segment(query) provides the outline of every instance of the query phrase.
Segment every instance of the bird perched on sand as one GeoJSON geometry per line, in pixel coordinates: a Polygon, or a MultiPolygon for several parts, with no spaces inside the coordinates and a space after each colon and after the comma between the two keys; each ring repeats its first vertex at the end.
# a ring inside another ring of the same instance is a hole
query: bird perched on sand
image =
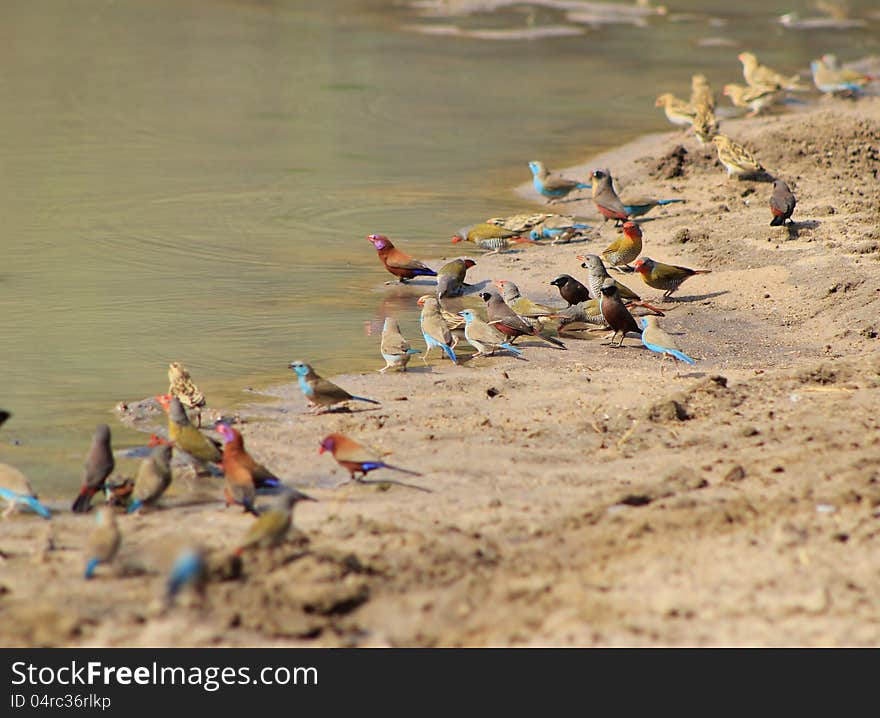
{"type": "Polygon", "coordinates": [[[473,356],[490,356],[500,349],[505,349],[517,356],[522,356],[522,351],[514,347],[506,341],[506,336],[493,326],[477,318],[473,310],[467,309],[459,313],[465,320],[465,338],[478,352],[473,356]]]}
{"type": "Polygon", "coordinates": [[[627,271],[631,271],[627,265],[638,257],[642,250],[642,241],[643,237],[641,228],[634,222],[628,221],[623,224],[623,233],[600,254],[604,261],[614,268],[626,267],[627,271]]]}
{"type": "Polygon", "coordinates": [[[836,58],[832,55],[825,55],[819,60],[813,60],[810,64],[813,82],[818,90],[827,94],[858,94],[873,79],[872,77],[850,69],[840,68],[837,64],[836,58]]]}
{"type": "Polygon", "coordinates": [[[754,117],[776,102],[781,94],[779,88],[772,86],[758,86],[754,87],[735,84],[726,84],[723,89],[723,94],[729,98],[734,106],[751,109],[745,117],[754,117]]]}
{"type": "Polygon", "coordinates": [[[224,496],[226,507],[235,504],[243,507],[244,512],[259,515],[254,507],[256,495],[256,482],[254,474],[258,465],[244,449],[243,442],[239,433],[223,422],[218,422],[216,427],[224,439],[224,444],[222,466],[224,477],[224,496]]]}
{"type": "Polygon", "coordinates": [[[507,305],[516,313],[522,317],[529,318],[535,318],[552,314],[558,310],[556,308],[534,302],[530,299],[522,295],[517,285],[510,280],[501,279],[494,282],[494,286],[498,289],[507,305]]]}
{"type": "Polygon", "coordinates": [[[208,570],[205,550],[197,546],[184,546],[178,553],[174,560],[170,569],[165,591],[165,597],[166,605],[170,606],[181,591],[187,586],[191,586],[198,596],[203,596],[204,588],[208,580],[208,570]]]}
{"type": "Polygon", "coordinates": [[[249,473],[255,489],[276,489],[282,486],[283,482],[274,472],[255,460],[245,448],[243,437],[239,431],[224,421],[218,421],[214,426],[223,438],[223,460],[224,474],[226,464],[231,461],[236,471],[245,471],[249,473]]]}
{"type": "Polygon", "coordinates": [[[557,321],[559,331],[572,331],[579,328],[608,327],[600,310],[599,301],[595,299],[588,300],[559,310],[549,318],[557,321]]]}
{"type": "Polygon", "coordinates": [[[467,270],[477,264],[474,260],[458,258],[445,264],[438,270],[437,277],[437,290],[438,298],[451,297],[460,295],[465,287],[465,279],[467,270]]]}
{"type": "MultiPolygon", "coordinates": [[[[605,280],[611,278],[607,271],[601,258],[597,255],[591,254],[585,255],[577,255],[576,258],[582,262],[581,267],[588,271],[588,286],[592,297],[598,300],[601,293],[601,287],[605,280]]],[[[633,301],[639,301],[641,297],[624,285],[612,279],[615,283],[622,299],[633,301]]]]}
{"type": "Polygon", "coordinates": [[[500,294],[493,292],[481,292],[479,297],[486,302],[487,307],[488,323],[504,334],[511,337],[511,342],[520,336],[531,336],[556,346],[561,349],[566,349],[565,344],[557,339],[542,335],[538,329],[530,324],[527,320],[515,313],[504,301],[500,294]]]}
{"type": "Polygon", "coordinates": [[[185,407],[195,411],[197,428],[201,428],[201,408],[206,405],[206,399],[204,394],[195,384],[186,368],[181,363],[171,362],[168,371],[169,385],[168,394],[178,398],[185,407]]]}
{"type": "Polygon", "coordinates": [[[533,177],[533,185],[536,191],[553,203],[565,198],[572,192],[578,189],[590,189],[591,185],[550,173],[541,161],[530,161],[528,165],[533,177]]]}
{"type": "Polygon", "coordinates": [[[295,504],[300,501],[317,501],[313,498],[291,487],[285,487],[284,491],[278,496],[273,506],[260,514],[250,526],[235,553],[240,556],[245,550],[252,548],[271,548],[279,545],[284,541],[292,525],[292,515],[295,504]]]}
{"type": "Polygon", "coordinates": [[[599,306],[603,317],[608,325],[614,332],[609,343],[613,345],[618,332],[621,336],[618,346],[622,346],[623,341],[627,332],[642,333],[634,318],[621,300],[615,281],[609,278],[603,282],[600,292],[599,306]]]}
{"type": "Polygon", "coordinates": [[[635,263],[634,268],[641,276],[644,282],[650,287],[664,291],[664,299],[670,298],[671,296],[685,280],[697,274],[707,274],[712,270],[696,270],[685,267],[655,261],[648,257],[643,257],[635,263]]]}
{"type": "Polygon", "coordinates": [[[616,226],[628,219],[629,214],[613,187],[613,182],[610,170],[606,169],[597,169],[592,172],[593,183],[592,188],[592,197],[595,205],[606,221],[614,218],[616,226]]]}
{"type": "Polygon", "coordinates": [[[222,453],[218,442],[204,434],[192,424],[180,400],[176,397],[172,397],[166,394],[157,396],[157,400],[168,413],[168,422],[169,438],[175,447],[202,463],[219,463],[222,457],[222,453]]]}
{"type": "Polygon", "coordinates": [[[427,358],[431,350],[435,347],[441,348],[451,361],[457,364],[457,357],[452,347],[453,341],[452,331],[443,317],[442,310],[438,299],[430,295],[423,295],[417,301],[418,305],[422,307],[420,317],[420,326],[426,345],[426,351],[421,357],[427,366],[427,358]]]}
{"type": "Polygon", "coordinates": [[[534,240],[519,235],[498,225],[486,222],[476,224],[464,229],[452,237],[451,241],[455,244],[465,241],[470,241],[480,248],[488,251],[488,254],[496,254],[507,249],[513,244],[537,244],[534,240]]]}
{"type": "Polygon", "coordinates": [[[423,476],[418,472],[391,465],[383,461],[380,455],[352,438],[340,433],[332,433],[323,438],[320,443],[319,454],[329,452],[340,466],[348,471],[352,480],[363,481],[369,472],[382,468],[388,469],[415,476],[423,476]]]}
{"type": "Polygon", "coordinates": [[[788,186],[783,180],[778,179],[773,182],[773,191],[769,200],[770,209],[773,216],[769,226],[780,226],[784,225],[786,221],[790,220],[796,205],[796,198],[788,186]]]}
{"type": "Polygon", "coordinates": [[[569,307],[590,300],[590,293],[587,287],[580,282],[569,275],[565,274],[561,274],[553,279],[550,284],[557,287],[561,296],[567,303],[569,307]]]}
{"type": "Polygon", "coordinates": [[[380,352],[386,363],[384,367],[378,371],[382,374],[389,369],[394,368],[405,371],[412,356],[422,351],[412,348],[410,343],[401,333],[397,320],[391,317],[386,317],[384,322],[380,346],[380,352]]]}
{"type": "Polygon", "coordinates": [[[719,133],[712,140],[717,150],[718,158],[727,171],[729,176],[734,176],[738,178],[745,178],[765,172],[764,168],[752,154],[741,145],[735,142],[725,135],[719,133]]]}
{"type": "Polygon", "coordinates": [[[83,474],[82,485],[79,493],[72,505],[72,512],[84,513],[90,510],[92,497],[95,493],[104,488],[105,481],[115,467],[115,463],[111,446],[111,435],[109,425],[101,424],[96,427],[90,448],[87,454],[83,474]]]}
{"type": "MultiPolygon", "coordinates": [[[[398,282],[402,283],[419,276],[436,276],[436,272],[421,262],[397,248],[393,244],[386,236],[379,234],[372,234],[367,236],[367,241],[371,242],[376,250],[379,258],[388,272],[398,278],[398,282]]],[[[388,284],[394,283],[389,280],[388,284]]]]}
{"type": "Polygon", "coordinates": [[[690,126],[696,113],[695,108],[688,103],[676,97],[670,93],[664,93],[657,97],[655,101],[655,107],[662,107],[669,122],[678,126],[685,128],[690,126]]]}
{"type": "Polygon", "coordinates": [[[84,573],[84,579],[91,579],[96,569],[99,564],[112,562],[116,555],[121,543],[121,533],[118,527],[113,509],[109,507],[100,507],[95,514],[96,526],[90,534],[86,553],[87,561],[84,573]]]}
{"type": "Polygon", "coordinates": [[[154,505],[171,484],[172,474],[170,465],[172,453],[172,444],[163,444],[155,447],[150,456],[143,460],[140,465],[136,476],[132,493],[133,499],[128,509],[128,514],[136,511],[147,505],[154,505]]]}
{"type": "Polygon", "coordinates": [[[297,360],[291,362],[288,367],[296,373],[299,386],[303,394],[310,404],[313,413],[318,413],[340,403],[350,401],[360,401],[378,405],[380,402],[372,399],[353,395],[335,384],[318,375],[310,364],[297,360]]]}
{"type": "Polygon", "coordinates": [[[787,77],[765,66],[760,65],[755,55],[749,52],[744,52],[737,55],[743,67],[743,76],[747,84],[752,87],[775,87],[782,89],[796,91],[804,91],[805,87],[799,83],[799,78],[797,74],[787,77]]]}
{"type": "Polygon", "coordinates": [[[683,353],[676,343],[672,336],[659,327],[657,317],[655,316],[647,316],[639,318],[642,329],[641,339],[644,346],[653,352],[659,353],[662,355],[668,355],[692,365],[695,364],[695,360],[683,353]]]}
{"type": "Polygon", "coordinates": [[[714,111],[705,106],[702,106],[697,109],[692,122],[692,128],[696,137],[701,145],[708,144],[717,133],[719,125],[716,117],[714,111]]]}
{"type": "Polygon", "coordinates": [[[656,207],[664,206],[675,203],[684,203],[685,199],[665,199],[643,198],[632,199],[628,198],[623,200],[625,209],[628,215],[634,218],[643,216],[647,214],[656,207]]]}
{"type": "Polygon", "coordinates": [[[713,92],[706,76],[702,74],[693,74],[691,80],[691,93],[689,105],[696,110],[704,106],[714,113],[715,107],[715,100],[713,92]]]}
{"type": "Polygon", "coordinates": [[[7,501],[7,507],[2,516],[6,520],[14,511],[21,507],[26,507],[46,519],[51,519],[51,514],[49,509],[39,502],[38,497],[30,483],[23,473],[11,465],[5,464],[0,464],[0,499],[7,501]]]}

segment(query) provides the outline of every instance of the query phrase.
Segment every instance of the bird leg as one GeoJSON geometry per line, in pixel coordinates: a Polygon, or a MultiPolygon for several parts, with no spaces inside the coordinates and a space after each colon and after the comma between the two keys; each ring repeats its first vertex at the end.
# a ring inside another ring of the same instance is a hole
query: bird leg
{"type": "Polygon", "coordinates": [[[9,518],[16,509],[16,501],[9,501],[6,509],[2,515],[2,519],[5,520],[9,518]]]}
{"type": "Polygon", "coordinates": [[[426,350],[422,357],[424,363],[427,367],[428,361],[427,363],[427,358],[430,352],[433,348],[433,346],[431,345],[426,345],[426,350]]]}

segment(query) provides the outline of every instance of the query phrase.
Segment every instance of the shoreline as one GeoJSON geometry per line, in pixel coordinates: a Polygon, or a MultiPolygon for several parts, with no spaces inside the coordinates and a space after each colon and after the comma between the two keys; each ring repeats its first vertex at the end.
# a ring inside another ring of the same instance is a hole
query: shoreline
{"type": "MultiPolygon", "coordinates": [[[[220,499],[201,504],[186,492],[169,495],[164,510],[120,519],[124,547],[116,563],[91,582],[81,581],[81,548],[92,522],[65,512],[53,520],[55,551],[39,549],[47,524],[26,514],[6,523],[1,603],[10,618],[1,634],[6,645],[169,646],[223,645],[420,646],[879,645],[880,612],[867,597],[880,588],[875,535],[880,527],[880,435],[872,407],[880,400],[878,217],[880,156],[880,98],[867,97],[854,104],[834,100],[803,112],[722,123],[792,184],[799,201],[794,232],[769,227],[768,184],[728,180],[709,149],[676,132],[650,134],[572,168],[551,168],[570,177],[594,165],[611,167],[623,193],[687,198],[687,202],[655,210],[643,225],[646,256],[713,271],[683,284],[660,322],[698,362],[696,367],[666,366],[631,336],[620,350],[599,345],[603,335],[567,340],[567,352],[520,340],[527,362],[501,356],[454,366],[434,352],[428,371],[416,355],[410,372],[330,376],[349,392],[381,400],[378,408],[310,417],[295,381],[258,391],[279,402],[243,401],[239,408],[247,447],[260,460],[321,501],[296,507],[294,522],[302,534],[275,552],[245,557],[243,579],[210,583],[206,597],[162,612],[156,605],[166,545],[195,540],[220,551],[232,550],[251,518],[220,508],[220,499]],[[416,483],[433,488],[431,495],[399,487],[342,485],[345,477],[329,457],[317,455],[319,439],[337,430],[392,453],[392,463],[424,473],[416,483]],[[665,179],[656,169],[678,143],[688,150],[681,178],[665,179]]],[[[615,235],[610,224],[596,223],[588,243],[533,247],[477,260],[468,280],[509,278],[538,303],[561,303],[549,280],[561,272],[583,277],[576,254],[601,251],[615,235]]],[[[630,274],[621,278],[652,304],[661,295],[630,274]]],[[[587,197],[550,210],[593,216],[587,197]]],[[[419,348],[416,327],[406,323],[402,332],[419,348]]]]}

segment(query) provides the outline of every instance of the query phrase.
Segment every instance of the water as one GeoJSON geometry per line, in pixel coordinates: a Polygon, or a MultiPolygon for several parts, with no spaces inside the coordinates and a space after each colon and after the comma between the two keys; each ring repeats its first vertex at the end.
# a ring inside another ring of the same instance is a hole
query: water
{"type": "MultiPolygon", "coordinates": [[[[5,4],[0,37],[0,214],[2,221],[0,405],[15,414],[1,433],[0,458],[24,469],[41,492],[71,494],[95,423],[110,422],[117,447],[141,440],[116,423],[109,411],[116,402],[164,392],[168,361],[185,363],[215,406],[244,401],[243,389],[293,380],[286,365],[294,357],[309,360],[326,374],[380,367],[376,337],[364,337],[364,322],[391,310],[414,335],[418,290],[383,287],[386,276],[364,236],[381,231],[420,258],[454,256],[450,233],[469,222],[533,207],[514,196],[510,188],[529,178],[526,161],[540,158],[552,168],[571,163],[645,132],[668,129],[652,100],[661,88],[687,95],[690,74],[699,66],[716,85],[740,79],[736,53],[749,46],[765,63],[798,68],[823,52],[836,51],[843,61],[878,51],[877,22],[860,31],[796,32],[767,24],[791,4],[755,0],[670,3],[677,10],[701,12],[689,22],[652,21],[648,27],[613,26],[579,36],[529,42],[490,42],[403,31],[402,24],[451,22],[422,19],[409,8],[378,1],[318,3],[199,0],[34,0],[5,4]],[[698,40],[723,37],[735,45],[699,48],[698,40]]],[[[493,15],[452,20],[464,27],[527,27],[528,15],[515,7],[493,15]]],[[[563,14],[542,8],[531,18],[537,25],[559,23],[563,14]]]]}

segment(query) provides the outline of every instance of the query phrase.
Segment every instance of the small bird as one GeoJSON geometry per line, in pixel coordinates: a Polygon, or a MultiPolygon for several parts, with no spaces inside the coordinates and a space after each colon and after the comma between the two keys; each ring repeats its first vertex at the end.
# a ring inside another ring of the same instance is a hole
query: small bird
{"type": "MultiPolygon", "coordinates": [[[[602,285],[606,279],[611,279],[599,255],[589,254],[587,255],[577,255],[576,258],[582,262],[581,267],[587,270],[589,274],[588,281],[588,285],[592,298],[599,300],[602,285]]],[[[640,296],[624,285],[612,279],[615,283],[622,299],[633,301],[640,301],[640,296]]]]}
{"type": "Polygon", "coordinates": [[[376,250],[379,257],[387,271],[398,278],[398,282],[403,283],[408,280],[421,276],[436,276],[436,272],[421,262],[395,247],[386,236],[379,234],[372,234],[367,236],[367,240],[371,242],[376,250]]]}
{"type": "Polygon", "coordinates": [[[703,145],[708,144],[717,133],[719,124],[713,111],[706,106],[702,106],[697,109],[692,122],[692,128],[700,144],[703,145]]]}
{"type": "Polygon", "coordinates": [[[744,178],[765,172],[764,168],[752,154],[741,145],[735,142],[725,135],[719,133],[711,140],[716,147],[719,161],[723,164],[727,171],[729,176],[734,176],[738,178],[744,178]]]}
{"type": "Polygon", "coordinates": [[[504,300],[513,311],[522,317],[527,318],[535,318],[552,314],[556,312],[556,308],[534,302],[526,297],[522,295],[517,285],[510,280],[503,279],[494,281],[494,286],[499,290],[504,300]]]}
{"type": "Polygon", "coordinates": [[[561,274],[552,280],[550,284],[557,287],[561,296],[567,303],[569,307],[580,303],[589,301],[590,297],[590,292],[583,284],[569,275],[565,274],[561,274]]]}
{"type": "Polygon", "coordinates": [[[391,317],[386,317],[384,322],[380,346],[380,352],[386,363],[384,367],[378,371],[382,373],[393,367],[405,371],[412,355],[421,354],[420,350],[411,348],[410,342],[404,338],[400,330],[397,320],[391,317]]]}
{"type": "Polygon", "coordinates": [[[707,274],[712,270],[696,270],[685,267],[657,262],[648,257],[643,257],[635,263],[634,268],[642,277],[643,281],[650,287],[664,291],[664,299],[670,298],[671,296],[685,280],[697,274],[707,274]]]}
{"type": "Polygon", "coordinates": [[[642,250],[642,241],[643,237],[641,228],[634,222],[628,221],[623,224],[623,233],[601,253],[602,259],[614,268],[625,267],[630,271],[627,265],[638,257],[642,250]]]}
{"type": "Polygon", "coordinates": [[[600,310],[605,321],[614,332],[610,342],[612,346],[617,335],[619,332],[621,336],[618,346],[622,346],[623,341],[627,332],[641,333],[641,330],[632,315],[620,299],[619,292],[613,280],[609,278],[603,282],[599,300],[600,310]]]}
{"type": "Polygon", "coordinates": [[[677,345],[673,337],[659,327],[657,317],[655,316],[647,316],[639,318],[642,329],[641,339],[644,346],[653,352],[659,353],[662,355],[668,355],[692,365],[696,363],[694,359],[683,353],[677,345]]]}
{"type": "Polygon", "coordinates": [[[691,95],[689,104],[692,108],[697,109],[704,107],[714,112],[715,108],[715,100],[713,92],[706,76],[702,74],[694,74],[691,79],[691,95]]]}
{"type": "Polygon", "coordinates": [[[349,472],[352,480],[363,481],[369,472],[382,468],[388,469],[415,476],[423,476],[418,472],[391,465],[383,461],[379,455],[362,444],[344,434],[332,433],[323,438],[320,444],[319,455],[329,451],[338,464],[349,472]]]}
{"type": "Polygon", "coordinates": [[[765,66],[760,65],[755,55],[749,52],[744,52],[737,55],[743,67],[743,76],[747,84],[752,87],[773,87],[795,91],[802,91],[806,88],[800,84],[798,75],[787,77],[765,66]]]}
{"type": "Polygon", "coordinates": [[[276,474],[262,464],[256,461],[245,448],[243,437],[239,431],[220,419],[215,425],[216,430],[220,433],[224,440],[223,449],[223,462],[226,462],[228,456],[238,468],[246,470],[250,473],[252,482],[257,490],[264,489],[276,489],[282,486],[283,482],[276,474]]]}
{"type": "Polygon", "coordinates": [[[553,203],[565,198],[572,192],[578,189],[590,189],[592,185],[565,178],[549,172],[541,161],[530,161],[528,165],[533,177],[533,185],[536,191],[553,203]]]}
{"type": "Polygon", "coordinates": [[[558,321],[558,331],[572,331],[579,328],[608,327],[600,310],[599,301],[595,299],[590,299],[557,311],[551,318],[558,321]]]}
{"type": "Polygon", "coordinates": [[[423,295],[417,301],[418,305],[422,307],[420,317],[420,326],[426,345],[426,351],[421,357],[427,366],[427,358],[431,350],[435,347],[440,347],[454,364],[459,363],[452,347],[453,341],[452,331],[443,316],[439,300],[431,295],[423,295]]]}
{"type": "Polygon", "coordinates": [[[827,94],[856,94],[862,91],[867,84],[872,81],[872,77],[850,69],[840,68],[834,55],[825,55],[821,60],[813,60],[810,64],[813,82],[818,90],[827,94]]]}
{"type": "Polygon", "coordinates": [[[519,234],[496,224],[486,222],[476,224],[464,229],[452,237],[452,243],[456,244],[465,241],[469,241],[484,250],[488,250],[488,254],[495,254],[507,249],[513,244],[537,244],[534,240],[519,236],[519,234]]]}
{"type": "Polygon", "coordinates": [[[297,502],[305,500],[310,501],[317,500],[291,487],[285,487],[284,491],[278,496],[274,505],[259,515],[248,529],[241,543],[235,553],[240,556],[246,550],[252,548],[271,548],[283,543],[292,525],[293,508],[297,502]]]}
{"type": "Polygon", "coordinates": [[[380,405],[379,401],[351,394],[337,385],[319,376],[309,364],[297,360],[290,363],[289,367],[296,373],[300,389],[311,405],[313,413],[320,413],[338,403],[355,400],[380,405]]]}
{"type": "Polygon", "coordinates": [[[178,398],[184,406],[195,411],[197,420],[196,424],[197,428],[201,428],[201,408],[206,405],[206,398],[202,391],[196,386],[189,373],[183,365],[177,362],[171,362],[168,371],[169,385],[168,394],[178,398]]]}
{"type": "Polygon", "coordinates": [[[667,118],[670,123],[686,128],[690,126],[696,113],[696,109],[688,103],[676,97],[670,93],[664,93],[657,97],[655,103],[655,107],[662,107],[667,118]]]}
{"type": "Polygon", "coordinates": [[[172,452],[172,445],[166,444],[156,446],[149,457],[142,461],[135,479],[133,490],[133,499],[127,510],[129,514],[140,509],[145,505],[154,505],[170,485],[172,480],[172,474],[170,465],[172,452]]]}
{"type": "Polygon", "coordinates": [[[749,108],[750,112],[745,117],[754,117],[775,103],[779,99],[780,89],[774,86],[758,86],[754,87],[735,84],[726,84],[723,89],[723,94],[729,98],[734,106],[744,108],[749,108]]]}
{"type": "Polygon", "coordinates": [[[112,562],[118,551],[121,541],[121,534],[117,524],[115,514],[112,508],[104,506],[99,508],[96,512],[96,526],[88,537],[87,561],[84,573],[84,579],[91,579],[96,569],[99,564],[112,562]]]}
{"type": "Polygon", "coordinates": [[[258,465],[246,451],[240,433],[222,421],[218,421],[216,427],[224,439],[222,466],[224,477],[224,497],[227,508],[233,504],[242,506],[244,512],[259,515],[254,506],[256,495],[256,482],[254,474],[258,465]]]}
{"type": "Polygon", "coordinates": [[[187,586],[192,586],[194,590],[199,596],[203,595],[205,586],[208,580],[208,571],[205,550],[200,547],[192,546],[184,546],[177,555],[170,569],[166,587],[165,596],[166,604],[170,605],[181,591],[187,586]]]}
{"type": "Polygon", "coordinates": [[[166,394],[155,397],[168,413],[168,422],[169,438],[176,448],[186,453],[198,462],[204,463],[220,463],[222,456],[219,442],[205,435],[191,423],[185,409],[179,399],[166,394]]]}
{"type": "Polygon", "coordinates": [[[768,202],[773,216],[769,226],[783,226],[791,217],[796,206],[796,198],[788,186],[783,180],[778,179],[773,182],[773,191],[768,202]]]}
{"type": "Polygon", "coordinates": [[[439,298],[459,296],[467,285],[465,285],[465,278],[467,270],[476,265],[476,262],[470,259],[463,259],[459,258],[451,261],[445,264],[438,270],[437,279],[437,293],[439,298]]]}
{"type": "Polygon", "coordinates": [[[459,313],[465,320],[465,338],[478,352],[473,356],[490,356],[500,349],[505,349],[517,356],[521,356],[523,352],[505,341],[506,337],[493,326],[476,317],[473,310],[466,309],[459,313]]]}
{"type": "Polygon", "coordinates": [[[624,204],[625,209],[628,215],[634,218],[644,216],[657,206],[664,206],[675,203],[684,203],[685,199],[663,199],[645,198],[631,199],[627,198],[624,204]]]}
{"type": "Polygon", "coordinates": [[[100,424],[96,428],[91,445],[86,457],[81,488],[79,493],[72,505],[72,512],[83,513],[88,512],[91,507],[91,500],[93,495],[104,488],[105,481],[115,467],[115,463],[111,446],[111,435],[109,426],[105,424],[100,424]]]}
{"type": "Polygon", "coordinates": [[[0,464],[0,499],[7,501],[7,507],[1,518],[7,519],[17,508],[23,506],[28,508],[46,519],[51,519],[51,514],[49,509],[39,502],[38,497],[25,475],[13,466],[6,464],[0,464]]]}
{"type": "Polygon", "coordinates": [[[616,226],[629,218],[629,214],[614,189],[610,169],[597,169],[592,172],[593,183],[592,188],[592,198],[597,208],[605,220],[614,219],[616,226]]]}
{"type": "Polygon", "coordinates": [[[511,338],[511,342],[520,336],[531,336],[556,346],[562,349],[566,349],[565,344],[557,339],[542,335],[538,329],[530,324],[527,320],[515,313],[504,301],[500,294],[493,292],[481,292],[479,297],[486,302],[487,307],[488,323],[511,338]]]}

